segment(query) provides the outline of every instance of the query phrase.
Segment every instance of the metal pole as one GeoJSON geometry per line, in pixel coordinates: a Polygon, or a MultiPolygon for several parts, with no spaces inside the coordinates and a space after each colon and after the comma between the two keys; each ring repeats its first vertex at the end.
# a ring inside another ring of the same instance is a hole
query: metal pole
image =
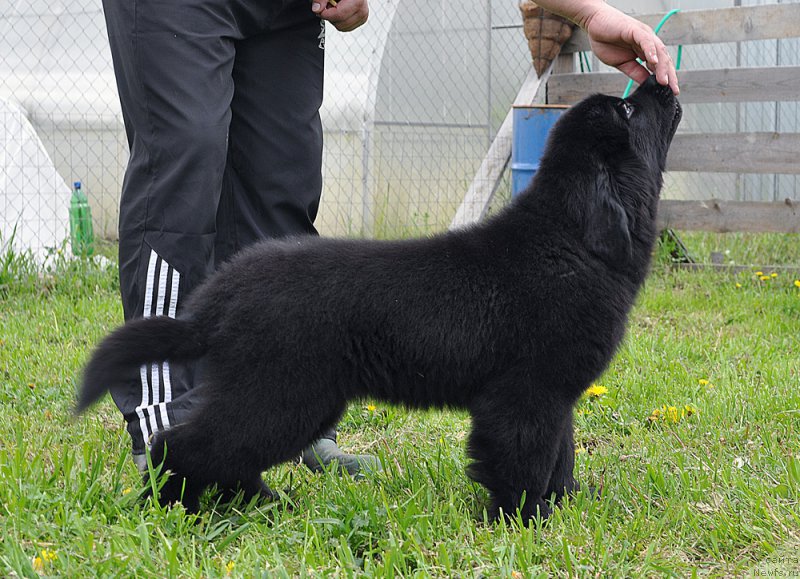
{"type": "Polygon", "coordinates": [[[486,113],[487,135],[487,147],[491,145],[492,139],[492,51],[493,47],[492,40],[492,13],[491,0],[486,0],[486,6],[487,10],[486,14],[487,18],[487,64],[486,68],[487,72],[486,84],[487,88],[487,109],[486,113]]]}
{"type": "MultiPolygon", "coordinates": [[[[774,130],[776,134],[780,132],[781,121],[781,105],[780,101],[776,101],[775,106],[774,130]]],[[[779,174],[773,174],[773,201],[777,201],[779,199],[780,179],[779,174]]],[[[781,40],[779,37],[776,41],[776,66],[781,66],[781,40]]]]}
{"type": "MultiPolygon", "coordinates": [[[[735,178],[735,199],[740,201],[743,200],[743,179],[741,173],[736,173],[735,178]]],[[[735,105],[735,129],[736,133],[741,133],[741,128],[742,105],[738,100],[735,105]]],[[[742,56],[741,53],[741,42],[736,42],[736,67],[740,69],[742,56]]],[[[734,7],[741,7],[741,0],[733,0],[734,7]]]]}

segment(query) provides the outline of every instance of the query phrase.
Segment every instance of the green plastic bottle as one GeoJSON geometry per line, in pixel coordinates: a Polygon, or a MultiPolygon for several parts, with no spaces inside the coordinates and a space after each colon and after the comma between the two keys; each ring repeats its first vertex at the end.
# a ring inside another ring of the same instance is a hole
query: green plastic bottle
{"type": "Polygon", "coordinates": [[[70,208],[69,212],[70,220],[70,237],[73,254],[80,256],[91,256],[94,251],[94,239],[92,218],[87,196],[82,189],[80,181],[75,181],[70,202],[70,208]]]}

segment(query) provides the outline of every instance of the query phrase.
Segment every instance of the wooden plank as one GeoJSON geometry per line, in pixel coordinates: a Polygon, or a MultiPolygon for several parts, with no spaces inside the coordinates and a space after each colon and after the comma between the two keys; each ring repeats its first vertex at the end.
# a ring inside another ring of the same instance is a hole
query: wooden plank
{"type": "Polygon", "coordinates": [[[763,173],[800,174],[800,133],[771,133],[722,133],[680,134],[676,135],[669,151],[667,162],[668,170],[676,171],[738,173],[763,173]]]}
{"type": "MultiPolygon", "coordinates": [[[[465,226],[481,219],[485,214],[511,156],[511,150],[513,127],[513,106],[506,116],[476,174],[450,225],[450,229],[465,226]]],[[[544,88],[553,68],[552,63],[541,77],[537,77],[532,67],[514,101],[514,105],[527,105],[544,102],[544,88]]]]}
{"type": "Polygon", "coordinates": [[[787,199],[783,202],[742,202],[713,200],[705,201],[660,200],[658,215],[658,225],[660,229],[695,230],[709,231],[721,233],[730,232],[771,232],[800,233],[800,203],[787,199]]]}
{"type": "Polygon", "coordinates": [[[560,53],[556,58],[555,62],[552,67],[552,74],[569,74],[575,72],[574,55],[570,54],[564,54],[560,53]]]}
{"type": "MultiPolygon", "coordinates": [[[[678,75],[681,91],[679,99],[682,103],[800,101],[800,66],[766,67],[678,71],[678,75]]],[[[608,73],[589,73],[561,74],[551,76],[547,84],[547,102],[553,104],[573,104],[588,95],[594,93],[622,95],[629,79],[618,71],[608,73]]]]}
{"type": "MultiPolygon", "coordinates": [[[[699,10],[686,10],[675,14],[665,23],[659,35],[667,45],[687,45],[734,42],[796,37],[800,35],[800,4],[792,3],[699,10]]],[[[568,53],[590,50],[588,38],[583,30],[576,29],[569,41],[562,48],[562,53],[568,53]]],[[[632,16],[655,28],[666,13],[632,16]]]]}

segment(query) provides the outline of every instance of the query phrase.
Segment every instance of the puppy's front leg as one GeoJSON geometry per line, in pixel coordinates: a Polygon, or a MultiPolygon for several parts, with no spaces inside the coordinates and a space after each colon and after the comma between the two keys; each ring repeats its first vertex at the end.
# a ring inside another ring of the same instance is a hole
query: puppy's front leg
{"type": "Polygon", "coordinates": [[[473,428],[469,442],[469,453],[473,461],[468,470],[470,476],[490,491],[492,502],[489,515],[495,518],[501,516],[514,517],[518,508],[524,521],[528,521],[538,515],[545,519],[552,511],[544,498],[559,456],[561,437],[570,408],[541,392],[537,394],[534,387],[521,387],[516,383],[493,388],[471,407],[473,418],[473,428]]]}
{"type": "Polygon", "coordinates": [[[578,486],[574,477],[574,468],[575,456],[572,414],[571,409],[566,415],[562,429],[556,462],[543,498],[547,500],[554,498],[557,505],[564,495],[572,493],[577,490],[578,486]]]}

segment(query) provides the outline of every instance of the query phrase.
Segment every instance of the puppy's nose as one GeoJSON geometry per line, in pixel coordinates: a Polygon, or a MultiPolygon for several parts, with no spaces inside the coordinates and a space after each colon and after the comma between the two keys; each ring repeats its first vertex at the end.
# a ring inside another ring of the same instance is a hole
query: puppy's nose
{"type": "Polygon", "coordinates": [[[656,80],[654,75],[650,75],[646,81],[640,86],[640,90],[645,94],[653,95],[663,106],[671,106],[675,99],[671,89],[668,86],[659,84],[656,80]]]}

